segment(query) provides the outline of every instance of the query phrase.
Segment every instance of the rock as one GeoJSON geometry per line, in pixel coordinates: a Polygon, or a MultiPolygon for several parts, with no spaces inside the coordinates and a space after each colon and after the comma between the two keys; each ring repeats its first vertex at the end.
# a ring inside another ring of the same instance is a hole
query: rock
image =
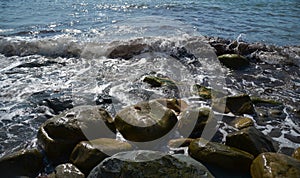
{"type": "Polygon", "coordinates": [[[36,177],[43,168],[43,156],[41,152],[39,150],[35,149],[31,149],[29,150],[21,150],[11,154],[5,156],[0,159],[0,173],[1,177],[5,177],[6,178],[24,176],[32,177],[36,177]]]}
{"type": "Polygon", "coordinates": [[[254,127],[248,127],[239,131],[233,132],[228,134],[226,138],[226,145],[240,149],[250,153],[255,156],[259,155],[260,153],[267,152],[276,152],[277,150],[274,146],[274,144],[271,137],[265,135],[254,127]]]}
{"type": "Polygon", "coordinates": [[[189,146],[192,141],[194,141],[194,139],[190,138],[181,138],[177,139],[173,139],[169,141],[168,145],[170,148],[174,148],[185,147],[189,146]]]}
{"type": "Polygon", "coordinates": [[[133,57],[133,56],[141,54],[147,47],[147,45],[145,44],[135,43],[130,44],[120,45],[116,47],[112,50],[108,56],[110,58],[121,58],[127,60],[133,57]]]}
{"type": "Polygon", "coordinates": [[[182,112],[184,110],[188,107],[188,105],[184,100],[178,99],[169,99],[162,98],[154,100],[156,101],[168,108],[173,110],[178,113],[182,112]]]}
{"type": "Polygon", "coordinates": [[[218,56],[219,61],[225,66],[231,69],[241,69],[246,67],[249,66],[249,61],[244,57],[237,54],[223,54],[225,55],[218,56]]]}
{"type": "Polygon", "coordinates": [[[168,78],[163,77],[151,76],[145,76],[145,79],[144,77],[143,82],[147,83],[151,85],[151,87],[160,87],[164,85],[165,86],[172,88],[177,89],[177,87],[175,81],[172,80],[168,78]]]}
{"type": "Polygon", "coordinates": [[[245,94],[241,94],[243,95],[230,96],[226,98],[226,106],[232,113],[237,115],[248,114],[255,114],[255,110],[253,106],[252,102],[249,96],[245,94]]]}
{"type": "Polygon", "coordinates": [[[85,176],[77,167],[70,163],[65,163],[67,164],[62,164],[58,165],[55,169],[55,173],[54,173],[47,177],[52,178],[85,178],[85,176]]]}
{"type": "Polygon", "coordinates": [[[159,102],[155,100],[152,100],[148,102],[141,102],[131,106],[125,108],[118,113],[115,118],[115,124],[118,131],[122,134],[125,139],[136,142],[141,142],[152,141],[156,139],[160,138],[166,134],[173,129],[177,122],[177,118],[174,112],[170,109],[163,105],[159,102]]]}
{"type": "Polygon", "coordinates": [[[205,99],[211,99],[212,97],[215,98],[219,98],[225,95],[224,93],[217,91],[211,89],[201,85],[195,84],[193,87],[193,89],[194,93],[205,99]]]}
{"type": "Polygon", "coordinates": [[[295,143],[300,143],[300,136],[293,135],[289,134],[284,134],[284,138],[285,138],[295,143]]]}
{"type": "Polygon", "coordinates": [[[112,156],[112,157],[106,159],[93,169],[87,178],[95,178],[106,177],[117,178],[121,177],[123,178],[140,177],[140,178],[147,177],[147,178],[164,177],[213,177],[211,173],[202,164],[187,156],[183,155],[175,155],[173,156],[158,152],[142,150],[137,150],[139,151],[122,152],[112,156]]]}
{"type": "Polygon", "coordinates": [[[200,138],[195,140],[189,145],[189,149],[188,151],[190,156],[199,161],[207,166],[213,166],[230,171],[237,172],[246,173],[250,171],[250,166],[254,157],[250,154],[244,151],[218,143],[212,142],[210,142],[204,139],[200,138]]]}
{"type": "Polygon", "coordinates": [[[296,149],[295,148],[294,154],[293,152],[292,157],[299,160],[300,162],[300,147],[296,149]]]}
{"type": "Polygon", "coordinates": [[[193,109],[188,109],[181,113],[180,118],[178,125],[178,129],[180,133],[183,137],[195,138],[199,138],[202,134],[204,130],[205,129],[213,132],[212,136],[216,133],[217,127],[216,129],[217,122],[212,111],[208,108],[191,108],[193,109]]]}
{"type": "Polygon", "coordinates": [[[112,119],[110,115],[103,109],[97,106],[80,106],[64,112],[52,118],[47,120],[39,129],[38,134],[38,143],[45,151],[48,158],[52,161],[58,163],[65,160],[69,159],[71,153],[76,144],[82,141],[90,139],[103,138],[115,138],[115,134],[116,130],[112,119]]]}
{"type": "Polygon", "coordinates": [[[248,127],[255,125],[254,124],[253,120],[251,118],[243,117],[240,117],[236,118],[236,119],[232,121],[232,125],[236,128],[240,130],[241,129],[248,127]]]}
{"type": "Polygon", "coordinates": [[[83,141],[76,145],[70,157],[70,161],[76,166],[86,175],[88,175],[93,168],[106,158],[119,152],[133,150],[132,146],[128,143],[120,141],[113,139],[105,138],[101,138],[99,139],[88,141],[83,141]]]}
{"type": "Polygon", "coordinates": [[[263,153],[256,157],[251,166],[251,173],[252,177],[262,177],[266,178],[283,177],[300,177],[300,161],[286,155],[277,153],[272,153],[266,152],[268,153],[263,153]]]}
{"type": "Polygon", "coordinates": [[[254,105],[259,106],[275,106],[282,105],[282,103],[274,100],[262,98],[256,97],[251,97],[251,100],[254,105]]]}

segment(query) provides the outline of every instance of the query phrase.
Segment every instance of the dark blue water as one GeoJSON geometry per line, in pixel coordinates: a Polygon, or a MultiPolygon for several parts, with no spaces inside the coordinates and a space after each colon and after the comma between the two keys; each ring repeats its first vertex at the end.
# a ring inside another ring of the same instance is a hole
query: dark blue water
{"type": "MultiPolygon", "coordinates": [[[[300,0],[252,0],[248,1],[238,0],[205,0],[201,1],[193,0],[128,0],[126,1],[92,0],[1,0],[0,5],[0,35],[5,36],[25,36],[36,37],[53,36],[59,34],[69,34],[87,37],[100,34],[104,35],[111,31],[110,26],[114,24],[122,23],[131,24],[126,22],[131,19],[149,16],[153,19],[162,17],[181,22],[192,31],[202,35],[217,36],[232,39],[234,39],[241,35],[243,40],[250,42],[264,42],[269,44],[284,45],[300,45],[300,0]]],[[[151,24],[152,20],[149,19],[143,23],[151,24]]]]}

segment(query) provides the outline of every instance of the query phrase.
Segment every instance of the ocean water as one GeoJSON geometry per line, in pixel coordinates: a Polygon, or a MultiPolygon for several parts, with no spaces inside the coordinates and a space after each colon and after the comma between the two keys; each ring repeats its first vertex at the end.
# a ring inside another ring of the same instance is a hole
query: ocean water
{"type": "MultiPolygon", "coordinates": [[[[256,126],[266,134],[270,135],[279,143],[282,150],[291,150],[300,146],[300,118],[299,114],[300,90],[300,77],[299,66],[283,66],[272,64],[252,64],[248,70],[240,72],[233,72],[213,62],[216,57],[211,47],[205,42],[203,36],[212,36],[278,45],[300,45],[300,2],[296,0],[278,1],[280,0],[223,1],[219,0],[205,1],[187,0],[183,1],[157,0],[102,1],[90,0],[0,0],[0,7],[0,155],[15,149],[19,146],[34,144],[37,130],[41,124],[64,109],[85,104],[102,106],[113,115],[124,107],[145,100],[162,97],[180,97],[194,105],[210,107],[210,105],[184,90],[179,94],[165,88],[161,89],[153,88],[142,82],[144,76],[155,74],[168,77],[189,88],[194,84],[203,84],[223,91],[229,94],[246,93],[250,95],[273,99],[285,104],[276,108],[259,108],[262,119],[253,118],[256,122],[256,126]],[[139,51],[130,55],[129,60],[112,58],[110,54],[113,49],[126,46],[139,51]],[[183,47],[193,54],[197,59],[178,55],[183,47]],[[138,50],[144,47],[143,52],[138,50]]],[[[220,124],[221,132],[225,134],[234,130],[224,122],[220,124]]]]}

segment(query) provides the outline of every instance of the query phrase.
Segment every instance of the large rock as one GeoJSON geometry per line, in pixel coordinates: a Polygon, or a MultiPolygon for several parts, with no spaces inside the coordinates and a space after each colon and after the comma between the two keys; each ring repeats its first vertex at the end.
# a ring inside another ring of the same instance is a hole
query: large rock
{"type": "Polygon", "coordinates": [[[122,152],[115,155],[111,157],[106,159],[93,169],[87,178],[98,178],[102,177],[119,178],[119,177],[126,178],[138,177],[141,178],[145,177],[149,178],[164,177],[195,177],[199,178],[204,177],[213,177],[211,173],[202,164],[187,156],[183,155],[175,155],[173,156],[158,152],[152,151],[141,151],[122,152]]]}
{"type": "Polygon", "coordinates": [[[276,147],[275,149],[274,144],[271,137],[265,135],[254,127],[248,127],[239,131],[233,132],[228,134],[226,138],[226,145],[234,147],[245,151],[250,153],[255,156],[259,155],[260,153],[267,152],[276,152],[276,147]]]}
{"type": "Polygon", "coordinates": [[[65,163],[67,164],[62,164],[58,165],[55,169],[55,173],[49,175],[48,177],[51,178],[85,178],[85,176],[77,167],[70,163],[65,163]]]}
{"type": "Polygon", "coordinates": [[[5,156],[0,159],[0,177],[6,178],[24,176],[33,177],[37,176],[42,169],[43,167],[43,156],[41,152],[36,149],[31,149],[29,150],[21,150],[17,152],[5,156]]]}
{"type": "Polygon", "coordinates": [[[225,66],[232,69],[241,69],[246,67],[249,66],[249,61],[244,57],[240,55],[236,54],[223,54],[225,55],[218,56],[219,61],[225,66]]]}
{"type": "Polygon", "coordinates": [[[189,146],[189,155],[195,159],[208,166],[213,166],[236,173],[246,173],[250,171],[250,166],[254,157],[250,154],[244,151],[218,143],[212,142],[210,142],[204,139],[200,138],[192,142],[189,146]]]}
{"type": "Polygon", "coordinates": [[[255,110],[253,106],[252,102],[249,96],[245,94],[241,94],[243,95],[230,96],[226,98],[226,106],[232,113],[237,115],[248,114],[255,114],[255,110]]]}
{"type": "Polygon", "coordinates": [[[177,118],[174,112],[166,106],[155,100],[152,100],[148,102],[141,102],[132,106],[127,107],[122,110],[116,115],[115,120],[115,124],[118,131],[122,134],[125,139],[136,142],[141,142],[152,141],[156,139],[160,138],[169,132],[173,129],[177,122],[177,118]]]}
{"type": "Polygon", "coordinates": [[[272,153],[266,152],[268,153],[263,153],[256,157],[251,166],[251,173],[252,177],[277,178],[290,177],[291,177],[295,178],[300,177],[300,161],[286,155],[277,153],[272,153]]]}
{"type": "Polygon", "coordinates": [[[128,143],[120,141],[114,139],[104,138],[100,138],[100,139],[88,141],[83,141],[76,145],[70,157],[70,161],[76,166],[86,175],[88,175],[91,170],[103,160],[109,156],[110,156],[119,152],[133,150],[132,146],[128,143]]]}
{"type": "Polygon", "coordinates": [[[181,113],[180,118],[178,125],[178,129],[181,134],[185,137],[194,138],[199,138],[202,134],[205,128],[210,131],[215,131],[213,134],[216,132],[216,129],[217,122],[212,111],[208,108],[191,108],[193,109],[188,109],[181,113]]]}
{"type": "Polygon", "coordinates": [[[97,106],[80,106],[64,112],[48,120],[39,128],[38,135],[38,144],[45,150],[46,154],[51,161],[58,163],[68,159],[72,151],[76,144],[82,141],[90,139],[103,138],[115,138],[115,126],[114,128],[113,120],[109,114],[103,109],[97,106]]]}

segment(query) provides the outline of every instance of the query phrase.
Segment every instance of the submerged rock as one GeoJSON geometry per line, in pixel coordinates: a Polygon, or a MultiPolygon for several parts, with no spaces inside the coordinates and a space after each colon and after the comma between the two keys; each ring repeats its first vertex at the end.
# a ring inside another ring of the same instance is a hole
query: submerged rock
{"type": "Polygon", "coordinates": [[[64,112],[52,118],[47,120],[39,129],[38,134],[38,144],[45,150],[46,154],[51,161],[58,162],[68,159],[72,151],[76,144],[82,141],[90,139],[103,138],[114,138],[115,136],[114,132],[116,132],[113,120],[109,114],[103,109],[97,106],[80,106],[64,112]]]}
{"type": "Polygon", "coordinates": [[[93,168],[106,158],[119,152],[133,150],[132,146],[128,143],[120,141],[114,139],[104,138],[100,138],[100,139],[88,141],[83,141],[76,145],[70,157],[70,161],[76,166],[86,175],[88,175],[93,168]]]}
{"type": "Polygon", "coordinates": [[[102,177],[119,178],[119,177],[126,178],[138,177],[142,178],[171,177],[213,177],[211,173],[202,164],[187,156],[183,155],[173,155],[173,156],[158,152],[152,151],[140,150],[138,151],[122,152],[112,156],[112,157],[106,159],[93,169],[87,178],[98,178],[102,177]]]}
{"type": "Polygon", "coordinates": [[[261,153],[266,152],[275,152],[277,151],[275,147],[271,137],[265,135],[254,127],[248,127],[239,131],[233,132],[228,134],[226,138],[226,145],[240,149],[250,153],[256,156],[261,153]]]}
{"type": "Polygon", "coordinates": [[[249,61],[244,57],[240,55],[236,54],[223,54],[225,55],[218,56],[219,61],[225,66],[232,69],[241,69],[247,67],[249,65],[249,61]]]}
{"type": "Polygon", "coordinates": [[[212,142],[210,142],[204,139],[200,138],[195,140],[189,145],[189,155],[195,159],[208,166],[212,166],[216,167],[230,171],[233,171],[233,174],[241,172],[242,173],[248,173],[250,170],[250,166],[254,157],[250,154],[244,151],[218,143],[212,142]]]}
{"type": "Polygon", "coordinates": [[[210,131],[214,134],[217,128],[216,129],[217,122],[212,111],[208,108],[195,108],[191,109],[188,109],[181,113],[180,118],[178,125],[178,129],[181,134],[185,137],[194,138],[199,138],[202,134],[204,130],[205,129],[210,131]]]}
{"type": "Polygon", "coordinates": [[[42,169],[43,167],[43,156],[41,152],[39,150],[35,149],[31,149],[29,150],[21,150],[17,152],[5,156],[0,159],[0,176],[8,178],[13,177],[25,176],[32,177],[36,177],[42,169]]]}
{"type": "Polygon", "coordinates": [[[134,43],[132,44],[130,44],[120,45],[116,47],[112,50],[108,56],[110,58],[121,58],[127,60],[133,57],[133,56],[141,54],[147,47],[147,45],[146,44],[134,43]]]}
{"type": "Polygon", "coordinates": [[[125,139],[136,142],[140,142],[151,141],[160,138],[166,134],[173,129],[177,122],[177,118],[174,112],[166,106],[155,100],[152,100],[148,102],[141,102],[131,106],[125,108],[118,113],[115,118],[115,124],[118,131],[122,134],[125,139]]]}
{"type": "Polygon", "coordinates": [[[256,157],[251,166],[251,173],[252,177],[262,177],[266,178],[283,177],[300,177],[300,161],[286,155],[277,153],[272,153],[266,152],[268,153],[263,153],[256,157]]]}
{"type": "Polygon", "coordinates": [[[65,163],[67,164],[62,164],[58,165],[55,169],[55,173],[49,175],[48,177],[51,178],[85,178],[85,176],[77,167],[70,163],[65,163]]]}

